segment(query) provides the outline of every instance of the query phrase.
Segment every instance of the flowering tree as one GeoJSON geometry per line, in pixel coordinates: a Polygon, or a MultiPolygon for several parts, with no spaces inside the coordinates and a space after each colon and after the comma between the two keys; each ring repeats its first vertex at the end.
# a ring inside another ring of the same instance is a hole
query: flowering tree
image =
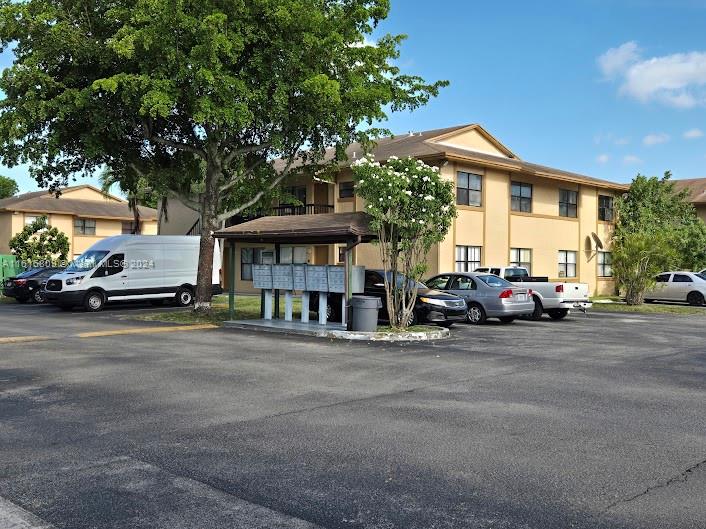
{"type": "Polygon", "coordinates": [[[69,241],[67,236],[55,227],[50,226],[46,216],[42,216],[26,226],[10,240],[9,246],[13,255],[27,268],[49,266],[60,264],[66,265],[66,261],[69,250],[69,241]]]}
{"type": "Polygon", "coordinates": [[[417,294],[417,284],[426,270],[426,257],[432,246],[444,239],[456,214],[452,182],[442,180],[438,168],[412,158],[400,159],[392,156],[384,166],[369,156],[356,161],[352,167],[356,184],[356,193],[366,201],[366,211],[372,217],[371,226],[377,233],[379,239],[378,244],[384,270],[387,308],[391,327],[404,328],[414,321],[413,312],[417,294]]]}

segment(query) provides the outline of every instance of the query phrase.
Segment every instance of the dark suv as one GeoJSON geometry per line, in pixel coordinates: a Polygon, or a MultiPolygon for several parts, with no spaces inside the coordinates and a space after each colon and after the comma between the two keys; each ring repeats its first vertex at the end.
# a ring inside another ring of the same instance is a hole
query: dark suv
{"type": "MultiPolygon", "coordinates": [[[[418,283],[417,298],[410,325],[425,323],[432,323],[449,328],[453,323],[465,321],[466,309],[466,302],[458,296],[430,289],[422,283],[418,283]]],[[[389,321],[386,303],[386,294],[382,270],[365,270],[365,276],[364,295],[379,297],[382,301],[382,308],[380,312],[379,319],[383,321],[389,321]]],[[[329,293],[327,300],[327,318],[331,321],[341,321],[342,294],[329,293]]],[[[314,311],[318,308],[318,293],[312,293],[310,305],[314,311]]],[[[399,280],[403,280],[401,275],[399,280]]]]}
{"type": "Polygon", "coordinates": [[[45,284],[49,277],[63,270],[64,269],[52,267],[50,268],[36,268],[28,270],[5,280],[3,287],[3,295],[9,297],[14,297],[18,303],[25,303],[28,301],[32,301],[36,303],[44,303],[45,299],[42,291],[45,284]]]}

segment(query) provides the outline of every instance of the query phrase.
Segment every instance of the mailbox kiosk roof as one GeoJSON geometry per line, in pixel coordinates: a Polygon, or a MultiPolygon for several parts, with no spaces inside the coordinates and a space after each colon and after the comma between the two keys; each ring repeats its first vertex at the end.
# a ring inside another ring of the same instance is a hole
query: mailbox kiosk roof
{"type": "Polygon", "coordinates": [[[365,212],[353,212],[351,213],[335,213],[287,216],[267,216],[226,228],[215,233],[213,237],[236,241],[246,241],[266,243],[280,243],[293,244],[297,243],[312,244],[330,244],[348,242],[369,242],[377,238],[375,232],[371,230],[369,224],[370,218],[365,212]]]}

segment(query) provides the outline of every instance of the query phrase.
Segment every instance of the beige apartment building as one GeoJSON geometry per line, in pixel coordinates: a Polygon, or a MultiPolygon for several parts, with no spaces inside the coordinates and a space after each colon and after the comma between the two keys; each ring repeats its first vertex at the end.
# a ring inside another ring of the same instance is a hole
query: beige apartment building
{"type": "Polygon", "coordinates": [[[135,225],[133,213],[124,199],[105,193],[90,185],[79,185],[63,189],[59,197],[44,191],[31,192],[0,200],[0,254],[10,253],[9,242],[12,237],[40,216],[47,216],[51,226],[55,227],[67,235],[70,245],[69,258],[78,256],[96,242],[106,237],[128,233],[158,234],[157,211],[151,208],[139,207],[140,219],[139,227],[135,225]]]}
{"type": "MultiPolygon", "coordinates": [[[[446,239],[432,250],[428,260],[428,275],[452,271],[471,271],[480,266],[516,264],[528,267],[533,275],[547,276],[553,280],[578,281],[588,283],[593,294],[608,294],[614,291],[610,248],[613,214],[613,196],[626,190],[629,186],[524,161],[478,124],[412,133],[379,140],[372,154],[382,163],[392,156],[403,157],[412,156],[439,167],[442,176],[455,184],[458,215],[446,239]]],[[[290,191],[303,205],[280,204],[272,209],[275,215],[304,215],[332,212],[364,211],[364,202],[354,194],[352,175],[349,165],[364,154],[361,145],[353,144],[347,150],[349,159],[332,183],[310,179],[291,183],[290,191]]],[[[236,272],[236,291],[252,292],[252,263],[273,262],[274,249],[265,245],[242,245],[237,253],[236,272]]],[[[342,262],[342,248],[332,246],[291,247],[282,245],[280,262],[307,262],[313,264],[334,264],[342,262]]],[[[372,268],[379,266],[378,248],[371,244],[362,244],[354,250],[354,263],[372,268]]]]}
{"type": "Polygon", "coordinates": [[[686,189],[688,192],[688,199],[692,204],[695,207],[697,215],[706,223],[706,178],[696,178],[694,179],[688,179],[674,180],[675,186],[677,190],[681,191],[686,189]]]}

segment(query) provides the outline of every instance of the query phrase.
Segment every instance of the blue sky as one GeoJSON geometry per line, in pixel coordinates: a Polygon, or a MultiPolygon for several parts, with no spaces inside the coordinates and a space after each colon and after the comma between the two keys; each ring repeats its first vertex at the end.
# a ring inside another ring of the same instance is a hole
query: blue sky
{"type": "MultiPolygon", "coordinates": [[[[479,122],[523,159],[601,178],[626,182],[639,172],[651,175],[671,170],[676,178],[706,177],[706,2],[702,0],[584,0],[528,2],[520,1],[479,2],[464,0],[392,0],[392,13],[378,31],[408,34],[399,63],[406,72],[421,75],[429,80],[448,79],[452,84],[427,106],[410,114],[392,115],[387,127],[398,133],[479,122]]],[[[37,188],[24,167],[9,169],[0,167],[0,173],[17,178],[23,192],[37,188]]],[[[0,66],[7,65],[9,57],[0,57],[0,66]]]]}

